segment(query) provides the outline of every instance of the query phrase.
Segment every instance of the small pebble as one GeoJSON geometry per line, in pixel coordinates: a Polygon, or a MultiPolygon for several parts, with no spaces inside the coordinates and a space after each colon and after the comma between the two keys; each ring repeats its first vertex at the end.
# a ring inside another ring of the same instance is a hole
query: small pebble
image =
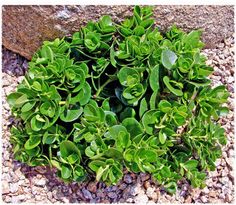
{"type": "Polygon", "coordinates": [[[14,183],[15,184],[11,183],[10,186],[10,192],[12,193],[16,193],[18,191],[19,187],[19,185],[14,183]]]}
{"type": "Polygon", "coordinates": [[[151,199],[156,202],[158,199],[158,194],[155,189],[154,187],[148,187],[146,191],[147,196],[151,199]]]}
{"type": "Polygon", "coordinates": [[[6,194],[10,192],[9,183],[8,182],[3,180],[2,183],[2,194],[6,194]]]}
{"type": "Polygon", "coordinates": [[[90,182],[88,185],[87,189],[92,193],[96,193],[97,191],[97,183],[94,182],[90,182]]]}
{"type": "Polygon", "coordinates": [[[36,187],[37,186],[44,187],[46,184],[46,179],[44,178],[40,178],[42,179],[36,179],[35,182],[36,187]]]}
{"type": "Polygon", "coordinates": [[[83,187],[82,192],[83,194],[86,199],[92,199],[92,195],[91,192],[90,192],[84,188],[83,187]]]}
{"type": "Polygon", "coordinates": [[[132,183],[132,179],[130,175],[128,174],[124,176],[124,182],[128,184],[131,184],[132,183]]]}
{"type": "Polygon", "coordinates": [[[129,198],[125,201],[128,203],[133,203],[134,202],[133,198],[129,198]]]}
{"type": "Polygon", "coordinates": [[[141,193],[142,194],[137,195],[134,200],[135,203],[144,204],[146,204],[148,202],[148,198],[145,194],[141,193]]]}
{"type": "Polygon", "coordinates": [[[201,196],[200,198],[203,203],[207,203],[208,201],[207,197],[205,196],[201,196]]]}
{"type": "Polygon", "coordinates": [[[191,203],[192,201],[192,199],[190,195],[188,196],[187,197],[184,202],[187,203],[191,203]]]}
{"type": "Polygon", "coordinates": [[[113,199],[117,198],[117,194],[114,192],[109,192],[108,195],[109,198],[113,199]]]}

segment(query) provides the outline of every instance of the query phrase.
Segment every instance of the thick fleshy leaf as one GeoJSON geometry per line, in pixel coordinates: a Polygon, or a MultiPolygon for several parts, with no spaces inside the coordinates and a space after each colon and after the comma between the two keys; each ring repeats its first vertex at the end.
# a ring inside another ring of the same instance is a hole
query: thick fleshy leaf
{"type": "Polygon", "coordinates": [[[37,114],[38,115],[36,115],[31,119],[30,123],[32,130],[37,131],[41,131],[39,130],[43,129],[44,125],[45,125],[45,121],[41,116],[37,114]]]}
{"type": "Polygon", "coordinates": [[[110,59],[112,66],[116,67],[117,61],[116,63],[115,56],[114,46],[113,43],[110,49],[110,59]]]}
{"type": "Polygon", "coordinates": [[[7,96],[7,101],[11,107],[21,107],[24,103],[28,102],[28,98],[26,94],[18,92],[14,92],[16,93],[12,93],[7,96]]]}
{"type": "Polygon", "coordinates": [[[145,98],[143,98],[140,103],[139,114],[140,119],[147,110],[148,110],[148,106],[147,102],[145,98]]]}
{"type": "Polygon", "coordinates": [[[176,182],[170,182],[164,186],[166,190],[168,193],[173,194],[175,193],[177,189],[177,185],[176,182]]]}
{"type": "Polygon", "coordinates": [[[68,140],[61,142],[60,147],[60,153],[63,158],[65,158],[71,155],[72,154],[76,154],[80,156],[80,152],[77,146],[72,142],[68,140]]]}
{"type": "Polygon", "coordinates": [[[45,132],[44,136],[43,134],[43,139],[42,140],[43,144],[53,144],[57,138],[57,135],[55,134],[48,134],[48,132],[45,132]]]}
{"type": "Polygon", "coordinates": [[[91,161],[88,165],[90,169],[96,172],[98,171],[99,167],[105,166],[105,162],[103,161],[97,160],[93,160],[95,161],[91,161]]]}
{"type": "Polygon", "coordinates": [[[148,111],[144,114],[142,118],[142,122],[144,129],[145,132],[151,135],[152,135],[154,130],[154,126],[156,119],[155,115],[157,111],[155,110],[150,110],[148,111]]]}
{"type": "Polygon", "coordinates": [[[183,94],[182,90],[174,88],[170,83],[170,80],[168,76],[165,76],[163,79],[163,81],[168,89],[174,94],[177,96],[182,96],[183,94]]]}
{"type": "Polygon", "coordinates": [[[102,108],[106,111],[110,111],[110,105],[109,100],[111,99],[108,98],[106,99],[102,102],[102,108]]]}
{"type": "Polygon", "coordinates": [[[75,105],[71,106],[68,110],[65,106],[64,109],[64,110],[60,115],[60,119],[65,122],[70,122],[74,121],[80,117],[83,112],[83,108],[77,105],[75,105]]]}
{"type": "Polygon", "coordinates": [[[102,178],[103,181],[105,181],[107,177],[108,173],[108,170],[109,166],[104,167],[106,168],[100,167],[99,167],[96,173],[96,180],[98,181],[102,178]]]}
{"type": "Polygon", "coordinates": [[[98,108],[97,105],[94,105],[90,103],[91,104],[87,104],[84,108],[84,117],[89,121],[94,122],[98,121],[103,122],[105,119],[105,113],[102,108],[98,108]]]}
{"type": "Polygon", "coordinates": [[[177,58],[176,54],[172,51],[167,49],[168,50],[163,50],[161,54],[161,61],[164,67],[168,69],[171,69],[175,63],[177,59],[177,58]]]}
{"type": "Polygon", "coordinates": [[[124,152],[123,156],[124,154],[124,159],[129,162],[131,162],[133,159],[135,152],[135,150],[133,149],[128,149],[124,152]]]}
{"type": "Polygon", "coordinates": [[[150,98],[150,108],[151,110],[156,109],[157,100],[158,94],[158,92],[156,91],[154,92],[153,92],[150,98]]]}
{"type": "Polygon", "coordinates": [[[195,168],[197,167],[199,162],[196,160],[191,160],[187,161],[185,164],[184,162],[184,167],[189,170],[197,169],[195,168]]]}
{"type": "Polygon", "coordinates": [[[75,181],[80,182],[84,180],[86,176],[86,173],[83,167],[79,165],[77,165],[74,169],[74,177],[73,175],[74,180],[77,180],[75,181]]]}
{"type": "Polygon", "coordinates": [[[51,47],[50,47],[46,45],[44,45],[41,51],[41,57],[48,59],[48,61],[53,61],[54,55],[53,51],[52,51],[51,47]]]}
{"type": "Polygon", "coordinates": [[[117,119],[117,117],[115,113],[110,111],[105,111],[105,120],[107,125],[112,126],[118,124],[117,119]]]}
{"type": "Polygon", "coordinates": [[[97,33],[92,32],[88,32],[85,38],[84,43],[87,48],[90,52],[92,52],[98,48],[99,48],[101,44],[100,39],[100,35],[97,33]]]}
{"type": "Polygon", "coordinates": [[[113,137],[111,138],[116,139],[118,134],[120,133],[118,132],[122,132],[127,133],[127,130],[124,126],[120,125],[115,125],[109,128],[109,132],[108,132],[110,137],[113,137]]]}
{"type": "Polygon", "coordinates": [[[54,105],[55,107],[55,105],[48,101],[46,102],[44,102],[40,107],[40,112],[44,115],[46,115],[52,118],[54,116],[55,112],[56,111],[54,105]]]}
{"type": "Polygon", "coordinates": [[[113,148],[112,148],[108,149],[108,150],[104,152],[104,154],[106,157],[113,158],[118,160],[123,159],[123,156],[121,152],[113,148]]]}
{"type": "Polygon", "coordinates": [[[172,106],[171,103],[166,100],[161,100],[158,105],[158,107],[162,112],[167,113],[171,111],[172,110],[172,106]]]}
{"type": "Polygon", "coordinates": [[[40,82],[36,81],[34,81],[32,85],[32,88],[37,91],[42,91],[42,84],[41,86],[40,82]]]}
{"type": "Polygon", "coordinates": [[[201,31],[199,30],[194,30],[196,31],[192,31],[188,34],[187,35],[184,39],[185,47],[187,49],[198,48],[202,48],[204,45],[205,44],[200,41],[201,31]]]}
{"type": "Polygon", "coordinates": [[[62,178],[67,179],[71,176],[72,172],[71,168],[67,165],[62,165],[61,172],[61,174],[62,178]]]}
{"type": "Polygon", "coordinates": [[[164,144],[166,141],[167,137],[165,133],[161,133],[163,132],[161,130],[159,133],[159,139],[161,144],[164,144]]]}
{"type": "Polygon", "coordinates": [[[140,81],[140,76],[138,72],[133,68],[123,67],[119,72],[117,75],[120,82],[123,86],[129,86],[134,85],[140,81]]]}
{"type": "Polygon", "coordinates": [[[153,69],[152,67],[150,77],[149,79],[150,85],[153,91],[155,92],[159,91],[159,86],[160,88],[159,83],[159,65],[155,66],[153,69]]]}
{"type": "Polygon", "coordinates": [[[144,89],[142,84],[138,83],[139,84],[136,84],[132,86],[126,88],[123,92],[123,96],[127,101],[130,104],[138,103],[136,102],[141,98],[144,93],[144,89]]]}
{"type": "Polygon", "coordinates": [[[130,107],[126,107],[120,114],[120,120],[122,121],[127,118],[133,117],[133,119],[136,115],[136,113],[134,109],[130,107]]]}
{"type": "Polygon", "coordinates": [[[91,97],[91,89],[90,85],[86,82],[85,82],[84,86],[81,88],[79,92],[76,96],[72,97],[71,98],[69,103],[71,104],[75,104],[79,102],[81,106],[83,106],[88,103],[91,97]]]}
{"type": "Polygon", "coordinates": [[[36,102],[37,101],[30,101],[26,103],[22,106],[21,111],[22,112],[28,112],[29,111],[35,106],[36,102]]]}
{"type": "Polygon", "coordinates": [[[40,144],[41,140],[41,136],[39,135],[32,135],[26,142],[24,146],[25,148],[25,149],[29,150],[35,148],[36,147],[40,144]]]}
{"type": "Polygon", "coordinates": [[[143,133],[143,130],[139,122],[134,118],[127,118],[123,120],[122,123],[123,126],[126,127],[127,130],[130,134],[131,138],[132,138],[138,135],[143,133]]]}
{"type": "Polygon", "coordinates": [[[141,159],[145,159],[146,161],[151,163],[152,162],[156,162],[157,158],[157,154],[154,150],[150,150],[149,148],[149,150],[142,148],[137,152],[138,157],[141,159]]]}

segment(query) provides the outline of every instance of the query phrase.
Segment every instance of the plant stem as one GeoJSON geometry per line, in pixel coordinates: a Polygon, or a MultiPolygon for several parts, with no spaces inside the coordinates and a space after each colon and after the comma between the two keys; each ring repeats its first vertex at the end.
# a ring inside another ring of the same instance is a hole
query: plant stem
{"type": "Polygon", "coordinates": [[[60,100],[59,105],[63,105],[66,104],[66,101],[61,101],[60,100]]]}
{"type": "Polygon", "coordinates": [[[160,125],[162,125],[166,119],[167,117],[167,112],[161,120],[160,125]]]}
{"type": "Polygon", "coordinates": [[[91,78],[92,84],[95,90],[97,91],[98,90],[94,82],[93,73],[92,71],[91,76],[91,78]]]}
{"type": "Polygon", "coordinates": [[[191,98],[192,101],[194,101],[198,93],[198,90],[195,89],[191,98]]]}
{"type": "Polygon", "coordinates": [[[106,85],[116,80],[117,79],[112,78],[114,79],[108,79],[97,91],[95,95],[97,98],[99,95],[102,91],[106,85]]]}

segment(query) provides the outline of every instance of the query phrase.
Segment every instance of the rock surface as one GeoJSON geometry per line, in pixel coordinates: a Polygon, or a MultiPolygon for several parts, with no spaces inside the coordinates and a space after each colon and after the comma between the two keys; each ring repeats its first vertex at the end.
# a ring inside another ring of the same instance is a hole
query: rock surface
{"type": "MultiPolygon", "coordinates": [[[[2,14],[3,16],[2,20],[3,24],[2,29],[3,45],[10,50],[20,54],[28,59],[32,57],[33,53],[37,50],[44,40],[50,40],[67,35],[79,30],[81,26],[86,24],[90,20],[98,20],[101,15],[111,15],[114,21],[118,22],[122,20],[126,17],[132,15],[133,6],[71,6],[3,6],[2,14]]],[[[174,24],[186,31],[199,28],[203,30],[203,40],[208,48],[215,48],[223,39],[232,35],[234,31],[234,10],[233,6],[169,6],[154,6],[154,17],[156,21],[156,25],[162,30],[165,30],[169,27],[174,24]]]]}

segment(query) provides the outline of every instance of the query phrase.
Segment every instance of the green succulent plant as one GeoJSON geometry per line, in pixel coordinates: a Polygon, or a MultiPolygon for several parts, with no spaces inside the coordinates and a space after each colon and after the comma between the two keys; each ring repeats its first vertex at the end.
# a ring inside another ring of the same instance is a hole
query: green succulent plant
{"type": "Polygon", "coordinates": [[[16,159],[31,166],[46,165],[57,168],[59,177],[67,182],[74,181],[83,181],[90,175],[96,175],[96,181],[105,181],[108,185],[118,183],[122,177],[125,166],[130,172],[141,172],[150,173],[159,184],[164,186],[169,193],[174,193],[177,188],[177,181],[184,177],[188,179],[194,187],[204,187],[204,180],[206,176],[206,171],[215,169],[214,161],[221,156],[221,145],[227,144],[223,128],[217,122],[218,118],[228,112],[228,108],[223,106],[229,95],[223,85],[214,88],[210,86],[211,81],[208,76],[213,72],[213,68],[206,65],[206,57],[200,53],[204,45],[200,40],[201,31],[186,33],[174,26],[168,32],[161,34],[155,26],[152,17],[152,8],[135,6],[133,16],[118,24],[114,23],[109,16],[104,16],[97,22],[90,22],[70,37],[44,42],[29,64],[29,70],[24,79],[19,85],[16,92],[11,93],[7,98],[13,114],[21,122],[11,128],[11,141],[13,145],[13,151],[16,159]]]}

